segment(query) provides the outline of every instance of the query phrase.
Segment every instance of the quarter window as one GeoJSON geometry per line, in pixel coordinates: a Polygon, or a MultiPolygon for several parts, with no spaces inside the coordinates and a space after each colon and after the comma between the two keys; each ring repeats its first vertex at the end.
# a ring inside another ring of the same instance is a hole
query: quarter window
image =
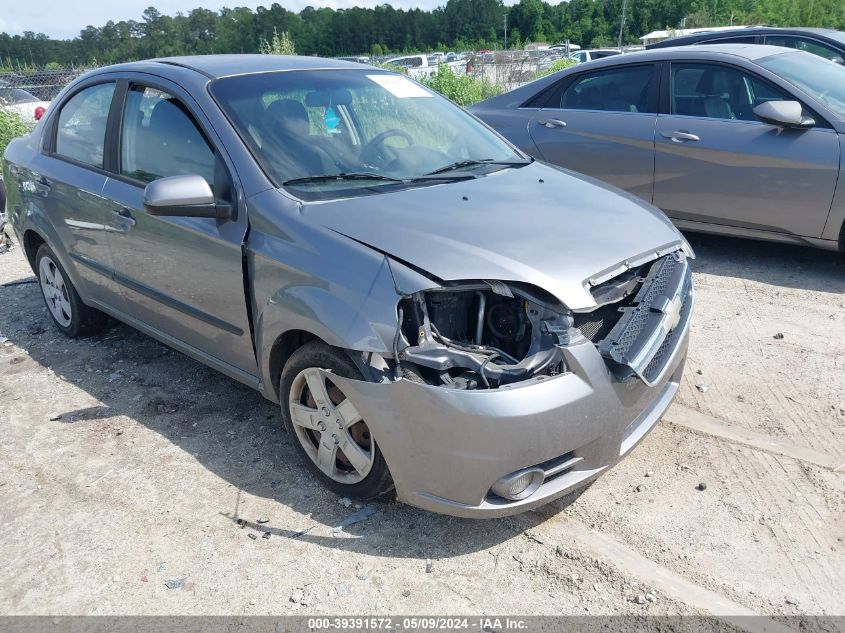
{"type": "Polygon", "coordinates": [[[793,98],[776,87],[755,77],[730,67],[704,64],[672,64],[672,114],[721,119],[758,121],[752,109],[765,101],[789,100],[793,98]]]}
{"type": "Polygon", "coordinates": [[[99,168],[104,168],[104,148],[108,116],[115,85],[114,83],[104,83],[88,87],[78,92],[63,105],[58,118],[56,134],[55,154],[99,168]]]}
{"type": "Polygon", "coordinates": [[[565,109],[592,110],[640,113],[655,112],[650,106],[649,89],[653,71],[653,66],[636,66],[583,74],[578,77],[562,94],[559,107],[565,109]]]}
{"type": "Polygon", "coordinates": [[[184,104],[167,92],[150,87],[132,86],[127,95],[121,132],[120,174],[146,183],[167,176],[195,174],[202,176],[212,186],[214,178],[214,153],[184,104]]]}

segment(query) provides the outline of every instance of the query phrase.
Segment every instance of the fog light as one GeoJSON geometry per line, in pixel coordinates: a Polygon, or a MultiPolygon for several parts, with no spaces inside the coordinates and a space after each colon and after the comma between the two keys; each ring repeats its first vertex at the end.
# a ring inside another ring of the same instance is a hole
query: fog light
{"type": "Polygon", "coordinates": [[[515,472],[505,476],[499,480],[492,486],[491,491],[495,494],[503,498],[511,500],[518,500],[526,498],[533,494],[543,483],[545,476],[544,471],[539,468],[532,468],[515,472]]]}

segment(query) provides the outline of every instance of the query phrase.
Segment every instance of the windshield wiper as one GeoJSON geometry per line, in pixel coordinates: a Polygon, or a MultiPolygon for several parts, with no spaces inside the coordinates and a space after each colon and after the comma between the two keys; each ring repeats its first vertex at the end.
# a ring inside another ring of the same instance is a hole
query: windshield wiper
{"type": "Polygon", "coordinates": [[[528,164],[533,161],[529,159],[511,160],[497,160],[488,158],[486,159],[468,159],[455,162],[430,172],[425,175],[435,175],[468,167],[480,165],[492,165],[515,166],[519,166],[528,164]]]}
{"type": "Polygon", "coordinates": [[[282,186],[335,181],[360,180],[371,180],[391,182],[404,182],[399,179],[375,173],[365,172],[355,172],[351,173],[323,174],[291,179],[282,182],[282,186]]]}

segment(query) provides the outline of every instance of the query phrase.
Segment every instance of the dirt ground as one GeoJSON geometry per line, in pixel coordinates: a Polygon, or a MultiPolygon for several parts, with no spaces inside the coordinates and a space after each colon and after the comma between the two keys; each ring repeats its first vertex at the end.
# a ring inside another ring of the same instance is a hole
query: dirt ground
{"type": "MultiPolygon", "coordinates": [[[[680,394],[667,416],[632,454],[574,501],[553,503],[541,510],[502,520],[472,521],[434,515],[396,503],[378,503],[372,516],[339,532],[332,529],[358,508],[324,490],[301,467],[273,406],[246,388],[118,323],[96,338],[71,341],[56,332],[34,283],[0,287],[0,384],[0,614],[721,614],[845,614],[845,325],[845,257],[838,254],[740,240],[690,236],[696,252],[697,303],[687,370],[680,394]],[[698,411],[720,431],[703,430],[688,422],[698,411]]],[[[19,248],[0,256],[0,284],[33,278],[19,248]]]]}

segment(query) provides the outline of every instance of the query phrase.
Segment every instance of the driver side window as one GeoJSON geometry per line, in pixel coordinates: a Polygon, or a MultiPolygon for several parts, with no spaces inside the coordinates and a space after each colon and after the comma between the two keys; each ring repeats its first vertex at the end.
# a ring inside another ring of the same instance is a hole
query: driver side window
{"type": "Polygon", "coordinates": [[[672,64],[671,106],[673,114],[708,118],[751,121],[759,121],[753,111],[755,107],[767,101],[789,100],[793,98],[776,87],[758,78],[732,67],[710,64],[681,64],[672,64]]]}

